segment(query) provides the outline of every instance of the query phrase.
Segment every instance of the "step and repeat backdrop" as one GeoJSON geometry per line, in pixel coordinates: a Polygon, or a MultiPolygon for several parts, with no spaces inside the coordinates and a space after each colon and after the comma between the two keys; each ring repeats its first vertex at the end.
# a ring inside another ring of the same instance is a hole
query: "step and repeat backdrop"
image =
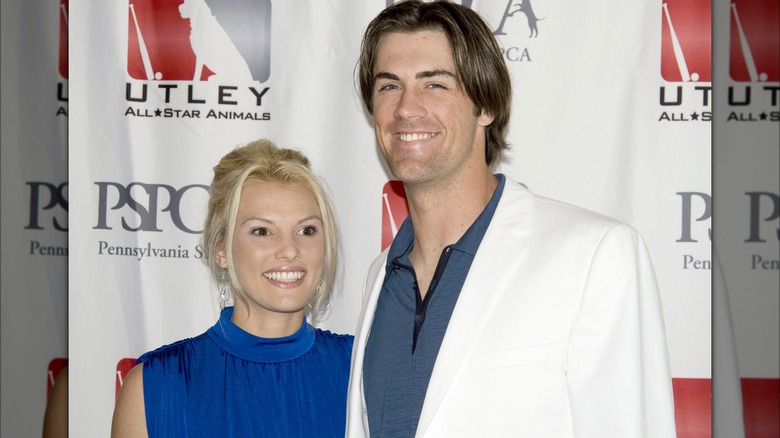
{"type": "MultiPolygon", "coordinates": [[[[364,26],[389,2],[385,0],[137,0],[3,2],[2,213],[2,436],[38,435],[49,391],[60,371],[68,367],[71,436],[108,436],[116,394],[136,357],[151,349],[204,332],[218,317],[217,289],[206,269],[199,240],[214,163],[235,146],[262,137],[306,152],[334,200],[340,227],[343,262],[336,295],[321,328],[354,334],[367,265],[391,240],[407,213],[401,187],[384,166],[374,140],[372,122],[356,92],[354,70],[364,26]]],[[[509,153],[497,168],[537,193],[601,212],[634,225],[647,239],[660,284],[673,374],[679,437],[708,437],[724,416],[711,416],[713,390],[732,412],[732,436],[759,437],[778,432],[778,254],[780,203],[777,173],[780,111],[779,0],[663,0],[580,2],[549,0],[463,0],[488,20],[505,56],[514,87],[509,153]],[[712,337],[729,340],[712,349],[712,337]]]]}
{"type": "Polygon", "coordinates": [[[0,5],[1,56],[0,161],[2,191],[0,195],[1,256],[0,261],[2,288],[0,292],[0,395],[0,437],[40,437],[48,394],[68,359],[68,247],[69,212],[68,151],[68,50],[67,2],[34,0],[30,1],[3,1],[0,5]]]}

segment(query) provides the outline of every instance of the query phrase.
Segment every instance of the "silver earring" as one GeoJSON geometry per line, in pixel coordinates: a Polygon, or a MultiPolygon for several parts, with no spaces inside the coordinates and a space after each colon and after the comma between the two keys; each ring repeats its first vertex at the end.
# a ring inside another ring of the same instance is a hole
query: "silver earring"
{"type": "MultiPolygon", "coordinates": [[[[325,283],[325,278],[321,279],[316,288],[316,294],[318,294],[319,295],[324,287],[325,283]]],[[[320,309],[320,313],[328,310],[330,306],[331,303],[329,299],[328,300],[326,305],[324,308],[320,309]]]]}
{"type": "Polygon", "coordinates": [[[221,307],[223,310],[227,302],[230,298],[230,287],[226,278],[226,270],[224,267],[221,271],[221,274],[218,286],[219,290],[219,298],[221,307]]]}
{"type": "MultiPolygon", "coordinates": [[[[321,278],[321,279],[317,284],[315,288],[315,292],[313,297],[311,298],[317,298],[322,291],[322,289],[324,286],[324,278],[321,278]]],[[[310,309],[311,311],[315,310],[311,303],[311,301],[307,301],[307,305],[310,309]]]]}

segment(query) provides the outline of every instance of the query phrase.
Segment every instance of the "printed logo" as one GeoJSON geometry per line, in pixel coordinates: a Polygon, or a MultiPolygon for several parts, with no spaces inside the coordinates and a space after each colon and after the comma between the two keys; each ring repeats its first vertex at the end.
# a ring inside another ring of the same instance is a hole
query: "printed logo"
{"type": "Polygon", "coordinates": [[[27,181],[26,185],[30,188],[28,210],[29,214],[25,230],[46,231],[54,230],[63,232],[61,236],[55,237],[52,233],[36,234],[36,239],[30,240],[28,254],[32,256],[68,256],[67,236],[68,226],[68,182],[56,184],[44,181],[27,181]]]}
{"type": "Polygon", "coordinates": [[[202,234],[201,224],[195,213],[199,206],[205,205],[208,199],[209,187],[201,184],[191,184],[178,188],[165,184],[134,182],[127,184],[108,181],[94,182],[98,189],[97,200],[97,222],[93,230],[110,230],[119,229],[133,233],[143,232],[148,234],[141,238],[131,237],[129,242],[115,236],[115,240],[97,240],[96,254],[99,256],[132,258],[138,261],[147,260],[178,259],[202,259],[205,255],[202,246],[193,239],[177,244],[169,242],[162,244],[154,242],[154,234],[176,229],[189,235],[202,234]]]}
{"type": "MultiPolygon", "coordinates": [[[[682,204],[682,211],[681,236],[675,242],[694,243],[701,241],[712,241],[712,235],[711,219],[712,215],[712,199],[709,194],[700,192],[678,192],[677,195],[681,196],[682,204]]],[[[712,269],[712,264],[710,259],[699,254],[690,253],[682,254],[682,270],[708,270],[712,269]]]]}
{"type": "Polygon", "coordinates": [[[47,401],[51,395],[52,390],[57,378],[62,370],[68,365],[68,358],[55,358],[50,361],[48,365],[47,378],[47,401]]]}
{"type": "Polygon", "coordinates": [[[30,189],[29,206],[29,219],[25,229],[39,230],[50,229],[54,229],[60,231],[68,231],[68,182],[65,182],[57,184],[44,181],[27,181],[26,184],[30,189]]]}
{"type": "Polygon", "coordinates": [[[128,74],[133,79],[151,81],[207,81],[236,84],[266,81],[270,75],[271,22],[271,0],[237,2],[230,0],[186,0],[182,3],[162,0],[128,0],[128,74]]]}
{"type": "Polygon", "coordinates": [[[749,236],[744,242],[765,242],[775,240],[780,242],[780,230],[776,226],[778,218],[780,218],[780,195],[772,192],[758,191],[744,192],[750,198],[749,221],[749,236]]]}
{"type": "Polygon", "coordinates": [[[776,0],[732,0],[730,8],[730,45],[729,68],[731,78],[735,81],[742,82],[780,82],[780,2],[776,0]]]}
{"type": "Polygon", "coordinates": [[[745,433],[745,437],[780,437],[780,422],[778,416],[780,409],[780,378],[746,378],[742,377],[740,382],[745,433]]]}
{"type": "Polygon", "coordinates": [[[680,378],[674,377],[672,383],[677,435],[680,437],[711,436],[712,412],[712,379],[706,378],[680,378]]]}
{"type": "Polygon", "coordinates": [[[123,358],[117,363],[116,370],[116,380],[115,397],[115,401],[117,399],[125,378],[132,368],[136,361],[136,359],[132,358],[123,358]]]}
{"type": "Polygon", "coordinates": [[[711,240],[712,230],[710,226],[712,214],[712,198],[709,194],[700,192],[676,192],[680,197],[682,202],[681,209],[681,237],[675,242],[697,242],[700,240],[711,240]],[[697,226],[695,232],[692,224],[703,223],[697,226]]]}
{"type": "Polygon", "coordinates": [[[127,231],[162,232],[162,226],[173,224],[178,230],[192,234],[199,234],[203,231],[199,220],[184,213],[191,212],[192,205],[204,205],[208,198],[209,186],[201,184],[190,184],[179,188],[166,184],[135,182],[127,184],[109,181],[100,181],[94,183],[98,188],[98,205],[97,223],[92,229],[110,230],[118,226],[127,231]],[[170,220],[163,224],[162,216],[170,220]]]}
{"type": "Polygon", "coordinates": [[[534,11],[532,4],[530,0],[525,0],[519,3],[515,3],[511,0],[506,4],[506,9],[498,29],[493,33],[497,35],[503,35],[504,33],[502,29],[507,18],[511,17],[518,13],[524,14],[526,19],[529,32],[529,38],[533,38],[538,36],[538,21],[545,19],[543,18],[539,18],[534,11]]]}
{"type": "Polygon", "coordinates": [[[662,32],[661,61],[661,72],[663,79],[669,82],[711,82],[711,2],[707,0],[663,0],[661,18],[662,32]]]}
{"type": "MultiPolygon", "coordinates": [[[[511,29],[511,33],[515,34],[519,31],[521,27],[526,27],[521,34],[527,35],[528,40],[539,37],[540,31],[540,22],[548,18],[542,13],[540,17],[532,4],[531,0],[524,0],[520,2],[515,2],[515,0],[507,0],[505,7],[500,11],[501,15],[498,17],[499,10],[491,11],[485,11],[486,15],[493,16],[498,24],[497,28],[492,33],[499,38],[507,35],[507,29],[511,29]],[[519,24],[525,21],[525,26],[519,24]]],[[[528,47],[522,47],[516,46],[516,38],[508,39],[505,39],[501,49],[507,62],[517,62],[532,61],[530,52],[528,47]]]]}
{"type": "Polygon", "coordinates": [[[69,41],[68,36],[69,32],[68,21],[68,0],[60,0],[60,22],[59,49],[58,70],[61,77],[68,80],[68,66],[69,62],[68,53],[68,43],[69,41]]]}
{"type": "Polygon", "coordinates": [[[393,180],[386,183],[383,188],[382,193],[382,225],[381,250],[385,249],[391,244],[401,225],[409,214],[404,187],[402,181],[393,180]]]}

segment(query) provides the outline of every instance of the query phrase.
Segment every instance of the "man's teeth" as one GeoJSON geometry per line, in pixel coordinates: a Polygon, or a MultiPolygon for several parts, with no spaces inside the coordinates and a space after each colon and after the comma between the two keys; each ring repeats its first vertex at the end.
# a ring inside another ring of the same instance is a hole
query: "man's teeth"
{"type": "Polygon", "coordinates": [[[304,276],[304,272],[300,271],[296,271],[294,272],[268,272],[263,274],[263,276],[269,279],[274,281],[285,282],[292,282],[296,281],[300,279],[304,276]]]}
{"type": "Polygon", "coordinates": [[[432,134],[428,133],[423,134],[421,133],[412,133],[410,134],[400,134],[400,139],[403,141],[414,141],[426,139],[432,137],[432,134]]]}

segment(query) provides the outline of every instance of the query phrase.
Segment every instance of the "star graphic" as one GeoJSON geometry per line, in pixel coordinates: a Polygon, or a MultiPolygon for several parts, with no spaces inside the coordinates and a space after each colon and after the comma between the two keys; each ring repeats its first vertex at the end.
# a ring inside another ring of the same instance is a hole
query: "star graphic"
{"type": "Polygon", "coordinates": [[[765,112],[761,112],[759,116],[761,120],[766,120],[768,116],[765,112]]]}
{"type": "Polygon", "coordinates": [[[162,113],[162,112],[159,108],[155,110],[155,115],[156,117],[160,117],[162,113]]]}
{"type": "Polygon", "coordinates": [[[695,112],[691,114],[691,119],[694,120],[698,120],[699,116],[700,115],[696,112],[695,112]]]}

